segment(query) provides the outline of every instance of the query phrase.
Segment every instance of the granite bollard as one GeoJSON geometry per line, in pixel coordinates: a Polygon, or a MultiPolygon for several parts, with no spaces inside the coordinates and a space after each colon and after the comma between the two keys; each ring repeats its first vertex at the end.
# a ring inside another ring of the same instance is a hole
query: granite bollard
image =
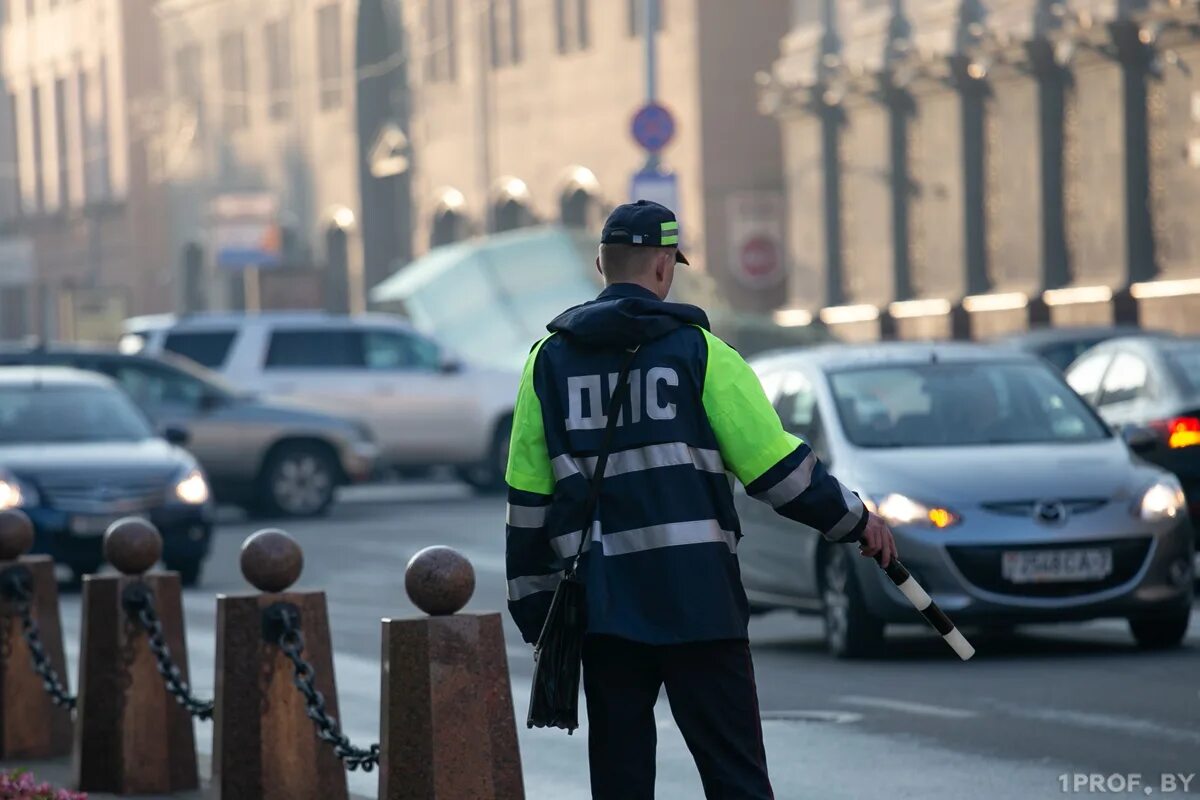
{"type": "Polygon", "coordinates": [[[122,575],[86,575],[83,585],[78,707],[74,741],[74,772],[76,785],[81,791],[126,794],[166,793],[197,788],[198,778],[192,717],[167,691],[144,629],[124,610],[126,592],[149,588],[166,643],[185,681],[189,679],[179,576],[177,572],[146,572],[158,562],[162,552],[162,537],[149,521],[133,517],[113,522],[104,538],[104,556],[122,575]]]}
{"type": "Polygon", "coordinates": [[[417,619],[383,620],[383,649],[380,782],[380,800],[519,800],[525,798],[501,618],[499,614],[459,614],[475,590],[474,571],[468,559],[449,547],[424,548],[409,561],[405,577],[406,590],[416,606],[430,616],[417,619]]]}
{"type": "Polygon", "coordinates": [[[268,529],[253,534],[243,544],[240,560],[243,575],[260,593],[217,596],[216,702],[213,757],[214,786],[223,800],[346,800],[348,793],[345,771],[330,744],[318,738],[312,719],[308,718],[305,698],[293,683],[293,666],[278,644],[277,621],[281,612],[298,618],[303,637],[303,658],[313,666],[315,687],[323,695],[327,713],[336,719],[338,711],[325,593],[286,591],[302,574],[303,554],[298,544],[283,531],[268,529]]]}
{"type": "MultiPolygon", "coordinates": [[[[0,760],[48,758],[70,754],[72,743],[70,709],[54,704],[44,689],[42,679],[33,669],[30,650],[22,635],[22,622],[15,599],[6,592],[0,595],[0,683],[0,760]]],[[[56,582],[53,561],[47,556],[26,555],[34,542],[34,530],[28,517],[18,509],[0,511],[0,582],[18,581],[23,591],[31,591],[30,613],[38,628],[42,645],[51,665],[64,685],[67,679],[56,582]]]]}

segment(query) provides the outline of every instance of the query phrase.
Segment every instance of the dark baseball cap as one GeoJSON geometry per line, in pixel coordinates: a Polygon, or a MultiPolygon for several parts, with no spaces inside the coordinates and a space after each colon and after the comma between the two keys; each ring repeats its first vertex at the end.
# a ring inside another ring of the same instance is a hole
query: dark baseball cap
{"type": "Polygon", "coordinates": [[[634,203],[620,205],[611,213],[605,223],[601,237],[601,244],[627,244],[637,246],[676,247],[676,263],[690,264],[678,247],[679,239],[679,224],[675,215],[670,209],[656,202],[645,200],[639,200],[634,203]]]}

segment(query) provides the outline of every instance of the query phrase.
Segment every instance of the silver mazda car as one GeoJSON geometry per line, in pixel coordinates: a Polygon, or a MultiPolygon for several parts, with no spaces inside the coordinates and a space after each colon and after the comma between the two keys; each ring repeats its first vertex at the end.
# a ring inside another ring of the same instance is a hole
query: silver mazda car
{"type": "MultiPolygon", "coordinates": [[[[1186,634],[1192,603],[1193,538],[1180,483],[1171,473],[1139,460],[1049,366],[1034,356],[976,345],[896,343],[865,346],[831,346],[770,354],[752,362],[786,427],[808,442],[834,473],[893,527],[901,559],[942,608],[959,624],[1007,627],[1024,623],[1126,618],[1136,642],[1147,648],[1176,646],[1186,634]]],[[[738,546],[744,581],[753,611],[786,608],[823,614],[828,648],[837,656],[865,656],[881,651],[886,624],[915,621],[913,608],[874,564],[845,546],[834,546],[740,492],[738,498],[745,536],[738,546]]]]}

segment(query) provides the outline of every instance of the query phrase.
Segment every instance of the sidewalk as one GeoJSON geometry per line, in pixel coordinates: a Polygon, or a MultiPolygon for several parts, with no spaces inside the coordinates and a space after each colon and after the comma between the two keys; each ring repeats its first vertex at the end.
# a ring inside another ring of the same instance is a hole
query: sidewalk
{"type": "MultiPolygon", "coordinates": [[[[30,772],[41,781],[48,782],[58,788],[71,788],[72,774],[70,758],[52,760],[5,762],[2,766],[4,770],[24,769],[30,772]]],[[[211,760],[201,754],[198,758],[198,765],[201,778],[201,788],[196,791],[175,793],[168,795],[137,795],[142,800],[210,800],[217,797],[217,793],[209,785],[208,779],[211,773],[211,760]]],[[[87,792],[89,800],[116,800],[118,795],[87,792]]],[[[372,800],[362,795],[351,794],[351,800],[372,800]]]]}

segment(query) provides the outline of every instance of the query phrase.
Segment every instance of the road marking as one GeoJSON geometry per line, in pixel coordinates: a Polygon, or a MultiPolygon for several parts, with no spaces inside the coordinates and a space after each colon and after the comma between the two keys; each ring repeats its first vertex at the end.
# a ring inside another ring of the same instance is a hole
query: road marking
{"type": "Polygon", "coordinates": [[[840,702],[863,707],[872,707],[913,714],[951,719],[966,719],[978,716],[976,712],[968,710],[893,699],[888,698],[854,695],[844,695],[837,698],[840,702]]]}
{"type": "Polygon", "coordinates": [[[1003,713],[1037,721],[1056,723],[1076,727],[1114,732],[1155,739],[1161,739],[1182,744],[1200,745],[1200,732],[1163,725],[1151,720],[1117,715],[1061,709],[1033,709],[1006,703],[992,701],[988,703],[1003,713]]]}
{"type": "Polygon", "coordinates": [[[776,710],[761,712],[761,718],[763,722],[776,721],[823,722],[841,724],[860,722],[864,716],[855,712],[822,710],[776,710]]]}

